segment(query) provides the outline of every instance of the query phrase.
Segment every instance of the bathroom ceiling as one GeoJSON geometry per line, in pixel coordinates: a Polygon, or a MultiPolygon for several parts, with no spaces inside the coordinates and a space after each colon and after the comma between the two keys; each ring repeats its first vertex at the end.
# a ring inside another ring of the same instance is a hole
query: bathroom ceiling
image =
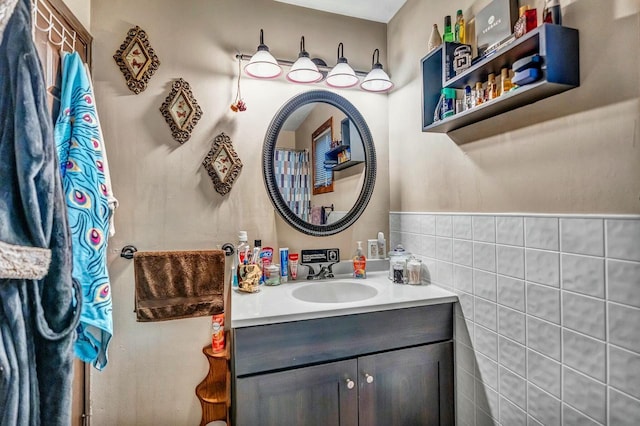
{"type": "Polygon", "coordinates": [[[379,22],[386,23],[393,17],[407,0],[377,0],[372,2],[371,0],[278,0],[274,0],[281,2],[323,11],[379,22]]]}

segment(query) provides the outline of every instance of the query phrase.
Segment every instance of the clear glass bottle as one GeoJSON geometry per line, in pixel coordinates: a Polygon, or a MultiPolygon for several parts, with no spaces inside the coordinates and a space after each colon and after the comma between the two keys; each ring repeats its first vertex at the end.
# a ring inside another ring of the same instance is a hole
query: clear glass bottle
{"type": "Polygon", "coordinates": [[[490,100],[494,99],[498,97],[498,89],[495,78],[495,74],[494,73],[490,73],[488,77],[487,87],[486,100],[490,100]]]}
{"type": "Polygon", "coordinates": [[[455,41],[459,43],[465,43],[466,38],[465,33],[465,21],[461,10],[457,10],[456,18],[455,31],[455,41]]]}
{"type": "Polygon", "coordinates": [[[238,278],[237,276],[238,266],[244,264],[244,260],[248,258],[250,248],[248,243],[247,232],[245,231],[239,231],[238,236],[239,241],[236,247],[236,255],[234,258],[233,266],[232,285],[234,287],[238,287],[238,278]]]}
{"type": "Polygon", "coordinates": [[[513,86],[511,79],[509,75],[509,69],[507,68],[503,68],[501,69],[500,86],[500,96],[501,96],[510,91],[513,86]]]}
{"type": "Polygon", "coordinates": [[[444,17],[444,30],[443,41],[446,42],[453,42],[454,40],[454,34],[452,30],[451,21],[451,17],[452,16],[448,15],[444,17]]]}

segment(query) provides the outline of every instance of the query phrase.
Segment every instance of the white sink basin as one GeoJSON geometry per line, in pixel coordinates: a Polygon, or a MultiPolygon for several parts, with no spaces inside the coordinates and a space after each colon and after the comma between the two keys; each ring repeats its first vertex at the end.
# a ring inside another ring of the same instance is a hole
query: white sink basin
{"type": "Polygon", "coordinates": [[[302,301],[316,303],[343,303],[359,301],[371,298],[378,294],[378,290],[371,286],[362,282],[352,281],[324,281],[304,285],[292,291],[292,296],[297,299],[302,301]]]}

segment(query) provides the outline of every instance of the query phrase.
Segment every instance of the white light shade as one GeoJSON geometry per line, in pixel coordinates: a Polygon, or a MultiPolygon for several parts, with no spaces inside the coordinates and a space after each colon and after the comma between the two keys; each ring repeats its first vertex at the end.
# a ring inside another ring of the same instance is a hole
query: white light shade
{"type": "Polygon", "coordinates": [[[290,81],[296,83],[314,83],[322,80],[323,76],[318,69],[317,65],[307,56],[300,56],[292,66],[286,77],[290,81]]]}
{"type": "Polygon", "coordinates": [[[244,70],[249,76],[257,78],[275,78],[281,74],[282,70],[274,57],[269,52],[267,48],[263,50],[259,48],[257,52],[252,57],[249,63],[244,68],[244,70]]]}
{"type": "Polygon", "coordinates": [[[336,65],[328,74],[326,81],[329,86],[337,88],[346,88],[355,86],[359,81],[358,77],[355,74],[354,70],[350,67],[346,61],[337,63],[336,65]]]}
{"type": "Polygon", "coordinates": [[[374,66],[374,68],[369,72],[360,86],[364,90],[372,92],[383,92],[391,90],[393,88],[393,84],[390,79],[386,72],[382,68],[382,66],[374,66]]]}

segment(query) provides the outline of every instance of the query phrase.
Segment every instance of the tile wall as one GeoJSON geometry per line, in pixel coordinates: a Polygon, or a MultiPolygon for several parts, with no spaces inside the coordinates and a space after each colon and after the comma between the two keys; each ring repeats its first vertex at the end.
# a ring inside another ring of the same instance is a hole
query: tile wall
{"type": "Polygon", "coordinates": [[[400,243],[423,260],[431,282],[457,293],[460,297],[455,316],[456,408],[458,425],[640,425],[640,217],[519,215],[390,213],[390,248],[400,243]]]}

